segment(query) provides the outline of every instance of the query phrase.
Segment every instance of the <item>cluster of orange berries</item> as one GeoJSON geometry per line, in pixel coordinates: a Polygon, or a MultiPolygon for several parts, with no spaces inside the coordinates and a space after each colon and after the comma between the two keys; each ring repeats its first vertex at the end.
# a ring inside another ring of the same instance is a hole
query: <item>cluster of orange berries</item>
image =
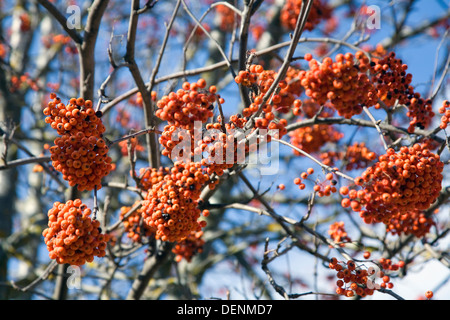
{"type": "Polygon", "coordinates": [[[336,271],[336,275],[338,279],[336,282],[337,287],[336,289],[336,293],[343,296],[348,297],[352,297],[356,295],[363,297],[374,295],[375,287],[370,285],[372,281],[368,270],[360,267],[356,265],[355,261],[349,260],[345,263],[333,257],[330,260],[329,264],[329,268],[336,271]]]}
{"type": "MultiPolygon", "coordinates": [[[[397,58],[394,52],[390,52],[389,54],[384,54],[380,59],[372,59],[370,71],[372,81],[374,84],[378,92],[378,96],[383,103],[388,107],[393,107],[396,102],[400,104],[405,104],[409,101],[408,97],[413,91],[411,86],[412,76],[410,73],[405,73],[408,67],[402,60],[397,58]]],[[[375,107],[379,108],[381,104],[376,104],[375,107]]]]}
{"type": "Polygon", "coordinates": [[[78,51],[75,45],[71,41],[71,40],[70,36],[66,36],[62,34],[52,34],[42,38],[43,45],[47,48],[49,48],[53,45],[64,46],[64,51],[68,54],[76,54],[78,51]]]}
{"type": "MultiPolygon", "coordinates": [[[[320,182],[315,182],[313,189],[316,194],[320,197],[329,196],[333,193],[337,192],[337,188],[334,186],[338,183],[334,178],[334,176],[332,172],[326,174],[324,181],[320,182]],[[329,184],[326,183],[329,182],[329,184]]],[[[298,185],[300,190],[304,190],[306,187],[304,180],[308,179],[310,175],[314,174],[314,169],[309,167],[306,171],[301,173],[299,177],[294,178],[294,184],[298,185]]],[[[338,168],[333,168],[336,170],[338,168]]]]}
{"type": "Polygon", "coordinates": [[[19,76],[13,75],[11,78],[11,83],[10,90],[11,92],[15,92],[21,90],[25,88],[29,88],[32,90],[36,91],[40,88],[39,87],[36,80],[32,79],[29,74],[30,73],[26,73],[24,74],[19,76]]]}
{"type": "Polygon", "coordinates": [[[189,156],[193,155],[195,141],[194,140],[194,136],[195,134],[194,129],[190,130],[183,130],[179,128],[174,125],[166,125],[163,130],[159,138],[159,142],[164,148],[161,152],[162,155],[170,158],[173,160],[178,160],[175,158],[179,157],[183,158],[187,155],[184,154],[186,148],[178,148],[175,154],[174,149],[180,144],[184,147],[183,140],[187,139],[191,140],[187,142],[191,147],[190,154],[189,156]]]}
{"type": "Polygon", "coordinates": [[[329,100],[339,115],[348,118],[361,113],[364,106],[369,107],[377,104],[377,90],[366,73],[370,66],[369,58],[362,51],[358,51],[354,56],[352,53],[341,54],[337,54],[334,61],[329,57],[324,58],[322,63],[312,58],[311,54],[305,54],[305,60],[309,61],[309,70],[304,70],[300,71],[301,84],[305,89],[305,94],[320,105],[324,105],[329,100]]]}
{"type": "Polygon", "coordinates": [[[333,113],[333,109],[328,105],[324,106],[324,108],[320,108],[322,107],[317,103],[311,99],[308,98],[303,100],[298,107],[298,109],[295,105],[293,109],[293,114],[297,116],[303,116],[310,119],[314,117],[315,116],[327,117],[332,115],[333,113]],[[320,110],[320,114],[318,114],[319,112],[320,110]]]}
{"type": "Polygon", "coordinates": [[[370,163],[376,159],[377,155],[366,146],[364,142],[356,142],[346,148],[348,149],[344,152],[330,151],[321,152],[320,157],[324,165],[333,166],[336,162],[340,160],[345,162],[345,167],[347,171],[355,170],[363,168],[367,168],[370,163]]]}
{"type": "Polygon", "coordinates": [[[347,243],[352,241],[347,232],[345,229],[345,223],[342,221],[337,221],[332,224],[331,224],[329,228],[328,233],[334,242],[338,243],[340,246],[344,246],[346,242],[347,243]]]}
{"type": "MultiPolygon", "coordinates": [[[[351,207],[353,211],[358,212],[366,223],[384,223],[392,233],[410,232],[409,228],[398,230],[392,221],[401,221],[407,225],[411,223],[409,219],[421,218],[414,215],[416,211],[426,210],[438,198],[441,188],[441,184],[443,177],[442,173],[444,164],[440,159],[439,155],[433,153],[422,144],[415,144],[410,147],[402,146],[398,152],[391,148],[385,154],[378,157],[378,162],[364,171],[361,176],[355,179],[355,184],[363,188],[357,191],[354,189],[350,190],[346,187],[341,188],[341,194],[349,197],[342,200],[342,207],[351,207]]],[[[415,230],[418,226],[412,226],[413,233],[421,234],[423,230],[415,230]]],[[[420,226],[429,227],[428,223],[419,223],[420,226]]]]}
{"type": "Polygon", "coordinates": [[[248,118],[262,109],[262,113],[255,123],[255,127],[258,128],[273,130],[278,130],[277,136],[280,138],[287,133],[286,127],[287,123],[286,119],[278,117],[278,114],[287,114],[292,108],[297,109],[301,107],[301,101],[297,98],[302,92],[299,81],[298,75],[300,71],[296,68],[290,67],[288,70],[285,78],[278,83],[278,92],[273,93],[268,102],[262,105],[265,95],[272,85],[277,75],[273,70],[265,70],[262,65],[252,64],[248,70],[241,70],[235,78],[235,82],[242,85],[250,88],[252,92],[252,100],[251,105],[243,109],[242,113],[243,117],[248,118]]]}
{"type": "Polygon", "coordinates": [[[299,189],[302,190],[306,188],[306,186],[303,181],[307,179],[310,175],[314,174],[314,170],[313,168],[309,168],[305,171],[300,173],[300,177],[296,177],[294,180],[294,184],[299,186],[299,189]]]}
{"type": "Polygon", "coordinates": [[[168,122],[164,129],[159,141],[164,148],[161,154],[171,157],[173,148],[185,138],[180,129],[188,130],[191,140],[191,147],[194,136],[195,122],[206,123],[209,118],[213,117],[214,102],[224,103],[224,99],[219,97],[216,93],[218,89],[214,86],[210,86],[209,90],[205,90],[206,86],[206,81],[202,78],[197,81],[192,83],[184,82],[181,88],[176,92],[172,92],[168,95],[162,97],[157,103],[158,109],[155,114],[160,119],[168,122]],[[173,136],[177,133],[178,140],[173,136]]]}
{"type": "Polygon", "coordinates": [[[74,200],[70,200],[65,203],[55,202],[52,207],[48,212],[48,227],[42,233],[45,239],[50,259],[54,259],[60,264],[68,264],[81,266],[87,262],[92,262],[95,257],[101,257],[105,256],[106,245],[109,239],[109,234],[102,234],[99,221],[95,219],[90,219],[91,210],[79,199],[74,200]]]}
{"type": "Polygon", "coordinates": [[[236,14],[232,9],[225,5],[217,5],[216,7],[217,13],[219,17],[219,28],[223,31],[232,31],[235,25],[236,14]]]}
{"type": "MultiPolygon", "coordinates": [[[[132,153],[137,152],[141,152],[145,150],[143,146],[139,144],[139,142],[137,138],[135,137],[129,138],[131,150],[132,153]]],[[[120,151],[123,157],[124,156],[128,156],[128,140],[124,140],[119,142],[120,151]]]]}
{"type": "Polygon", "coordinates": [[[408,129],[408,133],[413,133],[416,127],[421,128],[419,129],[424,129],[428,128],[435,114],[432,109],[432,99],[424,99],[417,91],[410,96],[412,96],[410,100],[405,104],[408,108],[407,115],[409,117],[410,121],[408,129]]]}
{"type": "MultiPolygon", "coordinates": [[[[320,0],[315,0],[312,5],[310,12],[305,25],[305,29],[309,31],[313,30],[315,26],[319,24],[321,21],[326,20],[332,18],[333,9],[324,1],[320,0]]],[[[299,16],[303,1],[301,0],[288,0],[282,9],[280,17],[281,24],[288,30],[294,30],[299,16]]]]}
{"type": "MultiPolygon", "coordinates": [[[[337,181],[333,178],[335,178],[333,173],[330,172],[326,174],[325,179],[325,180],[321,182],[317,182],[313,189],[316,194],[320,197],[329,196],[333,193],[337,193],[337,189],[336,187],[337,181]]],[[[337,171],[339,169],[337,168],[333,168],[333,170],[337,171]]]]}
{"type": "Polygon", "coordinates": [[[368,164],[376,159],[376,153],[367,148],[364,142],[358,143],[357,142],[347,148],[344,158],[347,162],[346,166],[346,170],[353,170],[362,168],[366,168],[368,164]]]}
{"type": "MultiPolygon", "coordinates": [[[[123,221],[124,230],[128,237],[134,242],[141,243],[143,237],[148,237],[155,233],[155,230],[151,228],[143,222],[142,217],[142,208],[137,209],[132,214],[128,214],[132,208],[128,206],[124,206],[120,208],[120,220],[123,221]]],[[[139,203],[140,202],[136,202],[135,205],[139,203]]]]}
{"type": "Polygon", "coordinates": [[[45,121],[61,136],[54,139],[54,145],[50,149],[52,164],[55,169],[63,174],[63,179],[69,182],[70,187],[76,185],[79,191],[101,189],[101,179],[108,174],[113,168],[112,159],[107,155],[109,148],[102,136],[105,131],[105,127],[101,120],[101,112],[95,112],[92,106],[92,101],[81,98],[76,99],[72,98],[67,105],[61,102],[61,99],[54,94],[50,94],[51,100],[43,111],[46,116],[45,121]]]}
{"type": "Polygon", "coordinates": [[[405,262],[402,260],[398,261],[397,263],[393,263],[392,259],[384,258],[383,257],[378,259],[378,263],[383,270],[388,271],[396,271],[405,266],[405,262]]]}
{"type": "Polygon", "coordinates": [[[412,234],[417,237],[420,238],[426,235],[429,231],[431,227],[435,225],[435,220],[434,222],[433,217],[426,214],[423,211],[415,209],[411,209],[409,212],[401,214],[402,213],[398,213],[392,216],[389,224],[386,225],[386,230],[395,235],[407,235],[412,234]]]}
{"type": "MultiPolygon", "coordinates": [[[[325,144],[330,142],[333,143],[339,141],[343,137],[343,133],[339,132],[332,126],[325,124],[316,124],[312,126],[302,127],[296,129],[289,133],[290,143],[294,146],[308,153],[314,153],[319,151],[325,144]]],[[[301,155],[297,150],[293,150],[294,154],[301,155]]]]}
{"type": "MultiPolygon", "coordinates": [[[[373,262],[376,268],[372,267],[367,268],[367,266],[363,264],[358,266],[355,261],[350,259],[347,262],[339,261],[334,257],[330,259],[329,267],[337,272],[336,293],[348,297],[352,297],[356,295],[361,297],[365,297],[369,295],[373,295],[374,291],[386,288],[391,289],[395,286],[391,281],[392,273],[404,267],[405,264],[402,260],[394,264],[391,259],[381,258],[377,261],[373,262]],[[381,283],[375,283],[380,279],[381,283]]],[[[365,253],[366,258],[370,257],[370,253],[366,252],[365,253]]]]}
{"type": "Polygon", "coordinates": [[[179,262],[184,258],[187,262],[191,262],[193,256],[197,254],[202,253],[205,241],[202,237],[203,235],[203,231],[194,231],[189,234],[187,238],[175,244],[172,250],[172,252],[176,255],[175,258],[176,261],[179,262]]]}
{"type": "Polygon", "coordinates": [[[214,103],[217,101],[216,86],[210,86],[209,90],[204,90],[206,87],[206,82],[204,79],[200,79],[196,82],[191,83],[187,82],[183,83],[182,88],[178,89],[177,92],[172,92],[158,100],[157,105],[158,108],[154,114],[163,121],[167,121],[169,125],[188,130],[193,128],[195,120],[204,123],[213,116],[214,103]]]}
{"type": "MultiPolygon", "coordinates": [[[[432,119],[435,115],[432,109],[432,100],[421,97],[420,93],[414,91],[414,88],[410,85],[412,81],[412,75],[406,72],[408,67],[401,59],[397,58],[394,52],[385,53],[381,49],[377,49],[381,57],[374,57],[370,63],[370,75],[372,83],[375,85],[378,97],[386,107],[390,108],[396,104],[404,105],[408,108],[407,115],[410,119],[408,132],[413,133],[416,126],[422,129],[427,128],[430,124],[432,119]]],[[[374,108],[380,108],[382,104],[376,103],[374,108]]]]}
{"type": "Polygon", "coordinates": [[[98,136],[104,133],[105,129],[104,125],[102,124],[100,111],[97,114],[93,108],[92,101],[81,98],[72,98],[67,105],[66,105],[60,101],[62,100],[53,93],[49,96],[53,100],[49,102],[47,107],[43,109],[44,116],[46,114],[45,122],[51,125],[52,128],[56,130],[58,134],[62,135],[66,133],[76,133],[80,131],[86,131],[88,136],[98,136]]]}
{"type": "Polygon", "coordinates": [[[183,240],[193,231],[201,231],[202,227],[206,226],[206,220],[198,221],[202,213],[198,207],[201,191],[205,184],[209,183],[209,176],[203,170],[200,163],[196,162],[176,162],[172,168],[171,167],[162,180],[152,185],[142,203],[142,216],[146,224],[155,230],[155,238],[164,241],[174,242],[183,240]]]}
{"type": "MultiPolygon", "coordinates": [[[[141,107],[143,106],[143,100],[141,92],[138,92],[135,97],[133,96],[128,99],[128,103],[134,106],[141,107]]],[[[157,92],[155,91],[151,91],[151,100],[156,103],[157,101],[157,92]]]]}
{"type": "Polygon", "coordinates": [[[446,100],[444,100],[442,105],[438,110],[441,115],[442,115],[440,124],[440,128],[442,129],[446,129],[448,124],[450,121],[450,101],[446,100]]]}
{"type": "Polygon", "coordinates": [[[149,167],[145,168],[141,168],[139,172],[139,179],[142,190],[147,191],[154,185],[162,181],[166,175],[170,173],[170,168],[166,167],[162,167],[156,168],[149,167]]]}
{"type": "Polygon", "coordinates": [[[223,132],[222,124],[218,122],[215,123],[208,123],[206,126],[206,133],[203,138],[199,141],[197,146],[194,151],[194,154],[199,154],[206,153],[207,156],[201,159],[201,163],[206,169],[206,173],[210,175],[214,173],[221,177],[225,170],[231,168],[237,161],[237,155],[236,151],[238,147],[233,132],[229,132],[230,128],[229,125],[225,127],[225,132],[223,132]]]}

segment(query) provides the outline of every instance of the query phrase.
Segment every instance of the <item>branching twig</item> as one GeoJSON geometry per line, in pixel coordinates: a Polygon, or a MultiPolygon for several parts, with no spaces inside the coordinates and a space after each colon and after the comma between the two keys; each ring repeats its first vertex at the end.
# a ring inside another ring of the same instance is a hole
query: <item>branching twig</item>
{"type": "Polygon", "coordinates": [[[329,166],[324,164],[303,150],[299,148],[298,148],[286,141],[274,138],[272,138],[272,141],[278,142],[286,145],[297,151],[303,155],[316,163],[326,170],[342,177],[351,181],[354,182],[354,178],[351,177],[329,166]]]}

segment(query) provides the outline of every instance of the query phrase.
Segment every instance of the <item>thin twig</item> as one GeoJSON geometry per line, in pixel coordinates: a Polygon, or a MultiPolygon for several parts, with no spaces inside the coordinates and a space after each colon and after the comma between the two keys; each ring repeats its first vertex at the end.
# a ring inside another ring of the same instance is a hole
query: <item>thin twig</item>
{"type": "Polygon", "coordinates": [[[351,181],[354,182],[354,178],[351,177],[329,166],[324,164],[303,150],[299,148],[298,148],[286,141],[274,138],[270,140],[275,141],[284,144],[290,147],[296,151],[297,151],[303,155],[316,163],[326,170],[342,177],[351,181]]]}
{"type": "Polygon", "coordinates": [[[364,106],[363,109],[366,114],[367,114],[374,125],[379,134],[380,138],[385,150],[389,149],[388,148],[388,146],[385,140],[383,133],[380,128],[378,124],[382,121],[376,121],[376,120],[366,106],[364,106]]]}
{"type": "Polygon", "coordinates": [[[229,61],[227,56],[223,50],[220,45],[211,35],[205,28],[192,13],[187,6],[184,0],[181,0],[182,3],[185,10],[192,19],[197,25],[208,37],[216,46],[223,58],[230,71],[234,78],[236,74],[232,67],[231,62],[229,61]]]}
{"type": "Polygon", "coordinates": [[[51,161],[51,157],[47,156],[43,156],[41,157],[33,157],[22,159],[12,160],[14,161],[8,161],[6,165],[0,166],[0,170],[4,170],[19,166],[28,164],[33,163],[42,163],[51,161]]]}

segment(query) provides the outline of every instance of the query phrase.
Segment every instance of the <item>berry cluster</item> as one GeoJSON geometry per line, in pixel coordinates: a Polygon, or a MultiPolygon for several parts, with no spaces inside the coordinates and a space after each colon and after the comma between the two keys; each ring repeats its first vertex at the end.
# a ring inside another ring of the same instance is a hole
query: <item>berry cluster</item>
{"type": "Polygon", "coordinates": [[[123,221],[124,230],[128,238],[129,238],[134,242],[141,243],[143,237],[148,237],[155,233],[155,230],[151,228],[146,224],[142,220],[142,208],[138,209],[128,216],[128,212],[133,208],[132,207],[124,206],[120,208],[120,220],[123,221]]]}
{"type": "Polygon", "coordinates": [[[411,209],[408,213],[398,213],[392,216],[389,224],[386,225],[386,230],[395,235],[407,235],[411,234],[419,238],[425,236],[429,231],[431,227],[435,225],[435,222],[432,217],[427,215],[423,211],[415,209],[411,209]]]}
{"type": "MultiPolygon", "coordinates": [[[[145,150],[143,146],[139,144],[139,142],[137,138],[135,137],[133,137],[129,139],[131,146],[130,144],[132,154],[135,152],[142,152],[145,150]]],[[[124,155],[124,157],[128,156],[128,140],[124,140],[119,142],[120,151],[123,157],[124,155]]]]}
{"type": "Polygon", "coordinates": [[[278,85],[278,91],[274,92],[267,103],[262,105],[264,97],[272,85],[277,75],[273,70],[265,70],[263,66],[254,64],[247,70],[241,70],[235,79],[235,82],[242,85],[250,88],[252,93],[252,102],[249,107],[243,109],[242,114],[246,119],[258,112],[261,108],[262,113],[255,123],[255,127],[258,128],[273,130],[278,130],[278,137],[282,137],[287,133],[286,129],[287,123],[286,119],[280,118],[277,116],[288,113],[293,108],[297,110],[301,105],[301,101],[296,98],[302,93],[298,76],[299,70],[292,67],[289,68],[285,77],[278,85]]]}
{"type": "MultiPolygon", "coordinates": [[[[317,152],[327,143],[331,142],[332,143],[339,141],[343,137],[343,133],[339,132],[332,126],[325,124],[314,124],[316,125],[305,127],[301,127],[289,133],[290,139],[290,143],[296,147],[308,153],[312,153],[317,152]]],[[[294,154],[301,155],[297,150],[293,150],[294,154]]]]}
{"type": "Polygon", "coordinates": [[[156,229],[155,238],[164,241],[174,242],[183,240],[193,231],[199,231],[206,225],[206,221],[197,221],[200,218],[201,212],[198,206],[201,191],[205,184],[209,182],[209,176],[204,173],[200,163],[188,162],[190,163],[176,162],[162,180],[152,185],[147,194],[142,206],[142,216],[146,224],[151,228],[156,229]]]}
{"type": "MultiPolygon", "coordinates": [[[[414,91],[410,85],[413,76],[409,73],[405,73],[408,67],[402,60],[397,58],[394,52],[390,52],[379,59],[372,59],[370,71],[372,81],[377,89],[379,99],[388,107],[393,107],[396,102],[400,104],[405,104],[409,101],[408,96],[414,91]]],[[[376,104],[376,108],[380,108],[380,104],[376,104]]]]}
{"type": "Polygon", "coordinates": [[[368,167],[368,164],[376,159],[376,153],[367,148],[364,142],[360,143],[356,142],[347,148],[344,158],[346,162],[346,170],[351,171],[349,170],[354,170],[368,167]]]}
{"type": "Polygon", "coordinates": [[[424,99],[418,92],[414,92],[411,96],[410,100],[405,104],[408,108],[407,115],[409,117],[410,121],[408,129],[408,133],[413,133],[416,127],[421,128],[419,129],[424,129],[428,128],[435,114],[432,109],[432,103],[431,99],[424,99]]]}
{"type": "Polygon", "coordinates": [[[442,105],[439,109],[439,113],[442,115],[440,124],[440,128],[442,129],[446,129],[448,124],[450,121],[450,103],[448,100],[444,100],[442,105]]]}
{"type": "Polygon", "coordinates": [[[238,146],[233,133],[228,133],[230,127],[225,128],[227,132],[223,132],[221,123],[208,123],[206,126],[206,134],[198,144],[196,149],[194,150],[194,154],[204,153],[207,155],[201,159],[201,164],[206,168],[206,172],[210,175],[214,173],[221,177],[225,170],[231,168],[237,161],[237,155],[236,151],[238,146]]]}
{"type": "Polygon", "coordinates": [[[232,9],[225,5],[217,5],[216,8],[219,19],[220,19],[219,26],[222,31],[229,31],[233,30],[234,26],[235,26],[236,14],[232,9]]]}
{"type": "MultiPolygon", "coordinates": [[[[316,194],[320,197],[329,196],[333,193],[337,192],[337,188],[334,186],[338,183],[334,178],[333,173],[329,173],[325,176],[325,180],[321,182],[320,181],[316,181],[313,189],[316,194]]],[[[294,184],[298,185],[300,190],[304,190],[306,187],[304,181],[310,177],[314,172],[314,168],[308,168],[307,171],[301,173],[299,177],[294,178],[294,184]]],[[[333,168],[336,170],[338,168],[333,168]]]]}
{"type": "Polygon", "coordinates": [[[370,163],[375,160],[377,156],[374,152],[367,148],[364,142],[356,142],[349,146],[345,152],[333,151],[326,151],[321,153],[320,156],[322,163],[329,166],[333,166],[338,161],[343,161],[345,164],[345,169],[348,171],[355,170],[363,168],[367,168],[370,163]]]}
{"type": "Polygon", "coordinates": [[[139,178],[140,184],[142,188],[144,191],[148,191],[154,185],[162,181],[166,175],[170,173],[170,168],[165,167],[155,168],[148,167],[146,168],[141,168],[139,172],[139,178]]]}
{"type": "MultiPolygon", "coordinates": [[[[216,94],[217,90],[215,86],[210,86],[209,90],[205,90],[206,86],[206,80],[200,79],[194,83],[185,82],[177,92],[172,92],[168,95],[161,98],[157,103],[158,109],[155,114],[160,119],[168,122],[161,135],[159,141],[164,148],[162,151],[163,156],[173,157],[172,152],[175,146],[185,139],[185,131],[179,130],[182,129],[189,131],[190,144],[193,152],[194,144],[194,131],[196,122],[206,123],[209,118],[213,117],[214,102],[223,103],[225,101],[216,94]]],[[[177,154],[176,156],[184,157],[184,154],[177,154]]]]}
{"type": "Polygon", "coordinates": [[[337,287],[336,289],[336,293],[343,296],[348,297],[352,297],[356,295],[363,297],[374,295],[373,294],[375,290],[375,286],[372,286],[373,283],[371,278],[372,274],[366,269],[356,265],[355,261],[349,260],[345,263],[346,262],[339,261],[334,257],[330,259],[329,265],[330,269],[336,270],[336,275],[338,279],[336,282],[337,287]]]}
{"type": "Polygon", "coordinates": [[[78,190],[83,191],[89,191],[95,188],[101,189],[101,179],[105,176],[109,174],[113,167],[111,163],[112,159],[107,155],[108,147],[103,139],[93,136],[87,136],[81,131],[75,135],[65,134],[55,139],[55,145],[49,148],[53,167],[58,171],[62,173],[64,180],[68,181],[70,186],[77,186],[78,190]]]}
{"type": "MultiPolygon", "coordinates": [[[[337,180],[333,179],[335,178],[333,173],[330,172],[326,174],[325,179],[325,180],[320,182],[320,181],[316,182],[316,183],[313,189],[316,194],[320,197],[329,196],[333,193],[337,193],[336,183],[337,185],[337,180]]],[[[334,168],[335,171],[339,170],[337,169],[339,168],[334,168]]]]}
{"type": "Polygon", "coordinates": [[[354,260],[348,260],[347,262],[339,261],[333,257],[329,263],[329,267],[337,272],[336,276],[338,279],[336,283],[337,286],[336,293],[348,297],[352,297],[356,295],[361,297],[365,297],[369,295],[373,295],[374,291],[385,288],[392,289],[394,285],[391,280],[390,272],[395,271],[404,266],[404,262],[400,261],[396,264],[392,263],[391,259],[380,258],[378,262],[374,261],[374,267],[368,267],[363,264],[358,266],[354,260]],[[375,283],[380,279],[381,283],[375,283]]]}
{"type": "Polygon", "coordinates": [[[405,262],[402,260],[401,260],[396,263],[392,263],[394,262],[390,259],[386,258],[379,258],[378,261],[379,266],[386,272],[389,271],[396,271],[405,266],[405,262]]]}
{"type": "MultiPolygon", "coordinates": [[[[305,25],[305,29],[309,31],[313,30],[315,26],[319,24],[321,21],[331,19],[333,10],[325,1],[319,0],[315,0],[312,5],[308,18],[305,25]]],[[[290,30],[294,30],[299,16],[303,1],[301,0],[288,0],[282,9],[280,17],[281,23],[286,29],[290,30]]]]}
{"type": "Polygon", "coordinates": [[[101,179],[108,174],[113,169],[112,160],[107,154],[109,149],[105,141],[102,137],[106,127],[101,122],[101,113],[96,113],[92,107],[92,101],[81,98],[76,99],[72,98],[67,105],[61,102],[61,99],[54,94],[50,95],[51,100],[43,111],[44,115],[46,115],[45,122],[50,124],[52,128],[56,130],[60,136],[54,140],[54,145],[50,149],[52,164],[55,169],[63,174],[63,179],[69,182],[70,186],[76,186],[80,191],[97,189],[101,189],[101,179]]]}
{"type": "Polygon", "coordinates": [[[198,231],[196,232],[194,231],[189,234],[187,238],[183,240],[176,243],[172,250],[172,252],[176,255],[175,258],[176,261],[179,262],[184,258],[187,262],[191,262],[193,256],[197,254],[202,252],[205,241],[202,237],[203,235],[203,231],[198,231]]]}
{"type": "Polygon", "coordinates": [[[334,62],[330,57],[324,58],[321,64],[310,55],[304,57],[309,63],[309,70],[305,71],[300,71],[301,84],[305,89],[305,94],[318,104],[323,105],[329,100],[333,108],[337,111],[339,115],[348,118],[361,113],[364,106],[369,107],[377,104],[377,93],[376,89],[365,72],[370,66],[370,62],[367,56],[359,50],[355,55],[349,53],[336,55],[334,62]]]}
{"type": "Polygon", "coordinates": [[[193,129],[195,120],[204,123],[213,116],[214,103],[216,102],[217,98],[215,86],[210,86],[209,91],[205,90],[206,86],[206,81],[203,79],[199,79],[198,81],[193,83],[185,82],[177,92],[172,92],[158,100],[157,105],[158,108],[154,114],[163,121],[167,121],[169,125],[188,130],[193,129]]]}
{"type": "MultiPolygon", "coordinates": [[[[369,71],[372,83],[375,85],[378,97],[382,102],[385,107],[390,108],[397,104],[404,105],[408,108],[407,115],[410,120],[408,132],[413,134],[415,126],[424,130],[429,126],[434,115],[432,108],[432,100],[421,97],[420,93],[414,91],[414,89],[411,85],[412,79],[412,74],[406,72],[408,67],[401,59],[397,58],[394,52],[385,53],[382,49],[377,49],[381,57],[373,58],[370,63],[370,67],[369,71]]],[[[374,108],[380,108],[382,104],[376,103],[374,108]]]]}
{"type": "Polygon", "coordinates": [[[61,99],[52,93],[49,97],[53,100],[49,102],[47,107],[43,109],[43,112],[46,117],[45,122],[51,125],[52,128],[56,130],[59,135],[72,133],[76,133],[80,131],[85,132],[87,136],[99,136],[105,132],[105,128],[101,120],[101,112],[96,112],[93,108],[92,101],[81,98],[72,98],[67,105],[61,102],[61,99]]]}
{"type": "Polygon", "coordinates": [[[168,157],[173,160],[177,160],[174,158],[179,157],[183,158],[187,155],[184,154],[185,148],[180,148],[175,149],[179,152],[175,152],[174,150],[180,143],[182,147],[184,145],[182,144],[185,139],[191,140],[187,143],[191,146],[190,155],[193,155],[195,141],[194,140],[194,135],[195,133],[193,129],[188,131],[180,129],[174,125],[166,125],[163,130],[160,136],[159,141],[164,148],[161,152],[162,155],[168,157]]]}
{"type": "Polygon", "coordinates": [[[81,266],[87,262],[92,262],[96,256],[101,257],[105,256],[105,252],[106,244],[109,239],[109,235],[102,234],[99,220],[89,218],[91,211],[79,198],[75,200],[70,200],[65,203],[55,202],[52,207],[48,212],[48,227],[42,233],[45,239],[45,243],[49,252],[49,257],[56,260],[60,264],[68,264],[81,266]]]}
{"type": "Polygon", "coordinates": [[[328,233],[334,242],[338,243],[340,246],[344,246],[346,242],[347,243],[352,241],[345,229],[345,223],[342,221],[337,221],[332,224],[331,224],[329,228],[328,233]]]}
{"type": "MultiPolygon", "coordinates": [[[[346,189],[342,194],[350,197],[342,199],[342,206],[351,207],[353,211],[360,212],[360,215],[366,223],[384,223],[392,233],[403,233],[405,229],[397,230],[392,222],[397,221],[407,224],[409,219],[420,218],[414,215],[416,210],[421,211],[428,209],[439,195],[443,177],[442,173],[444,164],[440,159],[439,155],[433,153],[423,145],[417,144],[410,147],[402,146],[397,154],[392,148],[388,149],[387,153],[378,157],[378,162],[364,171],[361,176],[355,179],[356,185],[364,187],[359,191],[346,189]]],[[[427,226],[426,222],[419,225],[427,226]]]]}
{"type": "Polygon", "coordinates": [[[32,90],[36,91],[40,88],[39,87],[36,80],[32,79],[29,74],[27,72],[19,76],[15,75],[11,76],[11,82],[10,91],[13,92],[26,89],[26,88],[30,88],[32,90]]]}
{"type": "Polygon", "coordinates": [[[304,180],[308,179],[308,177],[314,173],[314,169],[312,168],[308,168],[305,172],[301,172],[300,177],[296,177],[294,180],[294,184],[298,185],[300,190],[301,190],[305,189],[306,185],[304,184],[304,180]]]}

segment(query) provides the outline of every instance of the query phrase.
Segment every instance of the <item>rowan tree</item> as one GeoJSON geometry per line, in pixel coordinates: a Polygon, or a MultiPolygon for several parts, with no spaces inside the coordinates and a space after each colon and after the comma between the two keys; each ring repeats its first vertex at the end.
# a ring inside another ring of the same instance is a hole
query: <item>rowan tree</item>
{"type": "Polygon", "coordinates": [[[330,0],[158,1],[5,0],[0,2],[0,132],[2,137],[0,171],[0,298],[5,299],[297,299],[449,299],[448,285],[449,177],[449,140],[447,134],[450,113],[448,91],[450,10],[446,2],[417,0],[399,2],[330,0]],[[74,287],[70,272],[82,282],[74,287]]]}

